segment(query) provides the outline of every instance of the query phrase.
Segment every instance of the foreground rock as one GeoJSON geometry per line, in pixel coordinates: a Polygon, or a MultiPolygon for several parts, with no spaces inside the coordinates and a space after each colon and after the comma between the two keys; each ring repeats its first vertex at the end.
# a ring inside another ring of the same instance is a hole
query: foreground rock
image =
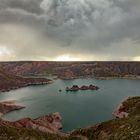
{"type": "MultiPolygon", "coordinates": [[[[24,128],[31,129],[47,133],[47,132],[50,133],[57,134],[59,129],[62,129],[62,119],[61,115],[57,112],[56,113],[52,113],[52,114],[37,118],[38,119],[24,118],[22,119],[14,122],[6,121],[1,119],[1,124],[5,124],[18,128],[24,128]]],[[[13,101],[4,101],[0,103],[0,118],[2,118],[4,114],[5,114],[12,111],[17,110],[19,110],[25,108],[25,106],[15,104],[15,101],[11,100],[13,101]]]]}
{"type": "Polygon", "coordinates": [[[2,120],[1,124],[2,122],[3,126],[4,124],[7,125],[12,126],[10,127],[15,127],[19,129],[24,128],[31,130],[35,130],[41,132],[54,134],[58,134],[60,129],[62,129],[62,122],[61,124],[62,119],[61,115],[57,112],[56,113],[52,113],[52,114],[37,118],[38,119],[24,118],[23,119],[13,122],[11,122],[2,120]]]}
{"type": "Polygon", "coordinates": [[[25,108],[25,106],[15,104],[15,101],[13,100],[11,101],[6,101],[0,102],[0,118],[5,114],[12,111],[17,110],[19,110],[25,108]]]}
{"type": "Polygon", "coordinates": [[[125,106],[121,103],[117,108],[112,114],[117,118],[123,118],[128,117],[128,113],[126,112],[125,111],[125,106]]]}

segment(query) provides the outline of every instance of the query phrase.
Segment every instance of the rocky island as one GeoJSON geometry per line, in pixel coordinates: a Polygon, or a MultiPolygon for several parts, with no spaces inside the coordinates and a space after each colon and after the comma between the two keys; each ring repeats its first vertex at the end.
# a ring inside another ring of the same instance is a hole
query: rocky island
{"type": "Polygon", "coordinates": [[[91,85],[88,86],[84,85],[80,87],[78,85],[74,85],[71,87],[66,87],[66,91],[73,91],[86,90],[98,90],[99,88],[99,87],[91,84],[91,85]]]}

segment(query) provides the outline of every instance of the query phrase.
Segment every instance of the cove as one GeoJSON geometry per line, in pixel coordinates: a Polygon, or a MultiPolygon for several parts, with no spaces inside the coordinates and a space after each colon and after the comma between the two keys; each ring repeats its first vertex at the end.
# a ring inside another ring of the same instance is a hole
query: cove
{"type": "Polygon", "coordinates": [[[55,112],[60,112],[63,118],[63,131],[70,131],[77,128],[81,127],[85,127],[99,122],[108,120],[113,118],[112,113],[114,109],[118,106],[118,104],[128,97],[131,96],[140,96],[140,81],[138,80],[115,79],[109,80],[84,79],[77,79],[71,80],[66,81],[62,80],[55,80],[53,84],[48,85],[36,86],[32,86],[15,90],[9,92],[1,93],[0,96],[0,101],[5,100],[18,100],[16,102],[26,106],[26,108],[22,110],[18,111],[14,111],[5,115],[4,118],[12,121],[17,120],[21,118],[27,117],[36,118],[40,116],[55,112]],[[80,86],[93,84],[100,87],[100,89],[96,91],[92,91],[88,90],[87,91],[67,92],[65,91],[65,87],[74,85],[76,84],[80,86]],[[58,92],[60,88],[63,92],[58,92]]]}

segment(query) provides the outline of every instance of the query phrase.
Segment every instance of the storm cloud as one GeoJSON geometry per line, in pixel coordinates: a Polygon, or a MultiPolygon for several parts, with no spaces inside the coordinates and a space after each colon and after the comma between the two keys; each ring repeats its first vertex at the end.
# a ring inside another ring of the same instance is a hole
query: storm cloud
{"type": "Polygon", "coordinates": [[[0,59],[3,60],[54,60],[58,57],[63,56],[68,56],[75,59],[80,60],[139,60],[140,56],[140,1],[138,0],[70,0],[0,0],[0,59]]]}

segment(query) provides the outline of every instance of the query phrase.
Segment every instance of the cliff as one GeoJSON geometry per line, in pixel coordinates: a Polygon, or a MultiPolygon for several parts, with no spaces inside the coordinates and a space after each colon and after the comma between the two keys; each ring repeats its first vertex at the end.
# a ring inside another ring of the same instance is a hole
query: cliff
{"type": "Polygon", "coordinates": [[[140,62],[42,62],[36,61],[38,62],[1,62],[0,64],[3,68],[4,69],[18,75],[26,76],[30,76],[51,75],[55,75],[59,78],[64,79],[71,79],[76,78],[81,76],[83,77],[92,76],[97,78],[116,77],[123,77],[133,79],[140,79],[140,62]]]}

